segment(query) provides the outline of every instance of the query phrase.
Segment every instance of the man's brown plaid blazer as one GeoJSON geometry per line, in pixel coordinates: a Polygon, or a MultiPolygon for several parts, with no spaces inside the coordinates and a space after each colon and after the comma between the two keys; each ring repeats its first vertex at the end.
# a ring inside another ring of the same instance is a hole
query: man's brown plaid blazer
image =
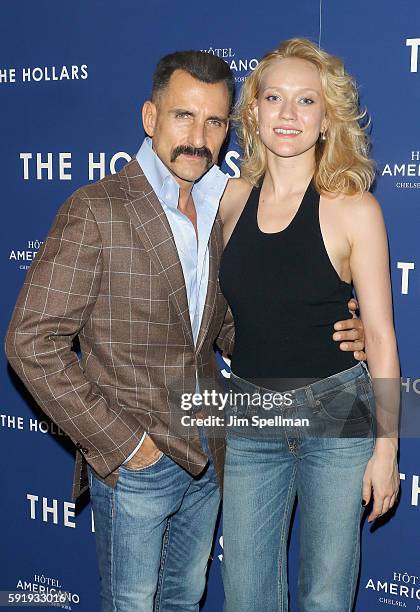
{"type": "MultiPolygon", "coordinates": [[[[46,414],[66,432],[78,448],[72,498],[77,498],[87,487],[86,460],[107,485],[116,486],[118,468],[135,448],[146,430],[159,448],[192,474],[200,474],[208,459],[200,446],[197,428],[180,428],[180,392],[195,392],[196,372],[199,380],[213,381],[217,370],[212,344],[220,334],[224,351],[231,352],[233,339],[233,323],[217,281],[222,245],[221,223],[217,217],[210,239],[209,282],[201,326],[196,348],[193,339],[182,267],[165,213],[137,161],[133,159],[120,172],[78,190],[61,207],[45,242],[35,258],[19,296],[6,338],[6,352],[11,364],[46,414]],[[77,334],[80,342],[81,360],[71,349],[73,339],[77,334]]],[[[219,477],[223,469],[224,440],[219,431],[208,438],[219,477]]]]}

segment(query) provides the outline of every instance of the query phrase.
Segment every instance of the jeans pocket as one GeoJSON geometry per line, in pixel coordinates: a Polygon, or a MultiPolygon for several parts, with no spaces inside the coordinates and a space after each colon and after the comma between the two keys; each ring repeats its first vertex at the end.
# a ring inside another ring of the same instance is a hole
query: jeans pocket
{"type": "Polygon", "coordinates": [[[370,422],[372,417],[372,413],[369,396],[371,395],[369,380],[365,376],[356,379],[344,385],[338,387],[324,394],[317,397],[317,403],[320,407],[322,414],[331,421],[351,424],[356,423],[370,422]]]}

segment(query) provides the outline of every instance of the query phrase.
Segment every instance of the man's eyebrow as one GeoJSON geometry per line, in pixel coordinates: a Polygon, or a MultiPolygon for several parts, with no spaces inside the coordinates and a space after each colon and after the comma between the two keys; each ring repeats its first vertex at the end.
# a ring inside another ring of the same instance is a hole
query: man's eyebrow
{"type": "MultiPolygon", "coordinates": [[[[221,123],[226,125],[228,123],[229,117],[223,116],[213,115],[215,116],[211,116],[207,117],[207,121],[218,121],[221,123]]],[[[170,110],[170,112],[174,114],[183,114],[193,117],[196,115],[193,112],[182,108],[175,108],[170,110]]]]}
{"type": "Polygon", "coordinates": [[[228,120],[228,117],[215,116],[211,116],[207,118],[207,120],[216,121],[218,121],[224,124],[227,124],[228,120]]]}
{"type": "Polygon", "coordinates": [[[192,116],[194,116],[194,113],[191,111],[181,108],[175,108],[170,110],[170,112],[176,114],[184,114],[192,116]]]}

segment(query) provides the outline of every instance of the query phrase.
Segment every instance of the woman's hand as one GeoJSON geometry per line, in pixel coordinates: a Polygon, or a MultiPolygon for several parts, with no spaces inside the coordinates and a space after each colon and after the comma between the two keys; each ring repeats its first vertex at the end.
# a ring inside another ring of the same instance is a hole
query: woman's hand
{"type": "Polygon", "coordinates": [[[400,481],[397,460],[397,454],[395,446],[388,440],[378,440],[374,452],[367,465],[363,479],[363,497],[364,505],[368,504],[373,493],[373,508],[368,518],[368,522],[372,522],[385,513],[394,505],[398,494],[400,481]]]}

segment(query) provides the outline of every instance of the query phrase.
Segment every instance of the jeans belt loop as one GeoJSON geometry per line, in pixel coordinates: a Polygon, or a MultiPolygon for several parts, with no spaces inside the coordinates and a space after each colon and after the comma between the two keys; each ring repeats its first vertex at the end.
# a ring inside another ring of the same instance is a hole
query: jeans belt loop
{"type": "Polygon", "coordinates": [[[309,385],[305,388],[308,404],[308,405],[312,407],[315,406],[315,397],[311,385],[309,385]]]}
{"type": "Polygon", "coordinates": [[[362,361],[360,362],[362,366],[362,367],[365,371],[369,378],[370,380],[371,378],[371,376],[368,368],[365,362],[366,361],[362,361]]]}

